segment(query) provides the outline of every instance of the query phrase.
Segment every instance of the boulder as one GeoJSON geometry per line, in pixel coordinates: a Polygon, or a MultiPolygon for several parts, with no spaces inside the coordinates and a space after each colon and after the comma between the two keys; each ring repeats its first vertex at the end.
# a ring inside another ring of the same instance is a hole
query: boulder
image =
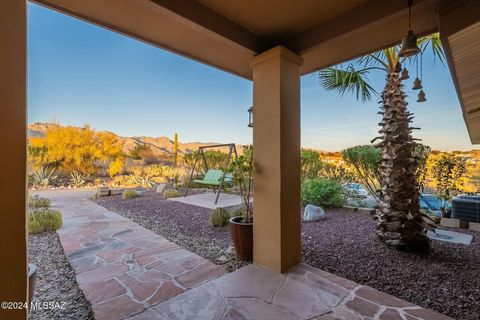
{"type": "Polygon", "coordinates": [[[166,190],[174,189],[174,187],[172,183],[168,182],[166,183],[161,183],[157,186],[156,191],[158,193],[162,193],[166,190]]]}
{"type": "Polygon", "coordinates": [[[303,216],[303,221],[314,221],[323,220],[326,218],[324,210],[320,207],[314,205],[308,204],[305,208],[303,216]]]}

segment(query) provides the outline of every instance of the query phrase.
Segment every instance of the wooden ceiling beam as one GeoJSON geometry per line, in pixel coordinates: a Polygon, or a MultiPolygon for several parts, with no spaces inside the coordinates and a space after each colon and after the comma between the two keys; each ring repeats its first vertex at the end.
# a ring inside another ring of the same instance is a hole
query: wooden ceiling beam
{"type": "Polygon", "coordinates": [[[206,30],[230,40],[256,53],[260,53],[272,47],[268,42],[249,30],[235,23],[200,3],[193,0],[149,0],[160,7],[171,12],[184,20],[185,23],[192,23],[206,30]]]}

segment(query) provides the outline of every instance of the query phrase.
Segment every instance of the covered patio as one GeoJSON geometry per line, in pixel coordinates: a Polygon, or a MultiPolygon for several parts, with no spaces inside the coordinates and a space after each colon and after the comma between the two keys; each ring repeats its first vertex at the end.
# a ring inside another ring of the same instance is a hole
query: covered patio
{"type": "MultiPolygon", "coordinates": [[[[254,266],[248,267],[262,279],[273,279],[261,287],[268,298],[260,299],[270,305],[286,287],[280,285],[269,291],[268,286],[277,281],[287,284],[293,279],[298,282],[290,290],[297,291],[305,277],[319,278],[315,285],[322,286],[327,280],[336,285],[337,279],[330,279],[319,270],[313,271],[299,264],[301,252],[300,203],[300,76],[398,43],[408,29],[408,8],[405,0],[286,1],[233,1],[203,0],[199,1],[151,0],[122,1],[100,0],[35,0],[39,4],[237,75],[252,80],[254,121],[253,132],[255,185],[254,190],[255,221],[254,228],[254,266]]],[[[0,108],[0,143],[10,156],[0,158],[1,168],[7,168],[0,179],[0,191],[8,201],[2,204],[3,223],[0,246],[7,263],[1,264],[1,301],[27,301],[26,196],[26,124],[27,68],[26,1],[4,1],[0,3],[1,29],[0,56],[2,75],[0,94],[3,103],[0,108]]],[[[440,31],[472,143],[479,143],[480,136],[478,63],[472,63],[479,55],[480,2],[473,0],[417,0],[412,4],[412,27],[416,34],[424,35],[440,31]]],[[[157,305],[163,316],[178,314],[175,304],[207,307],[201,301],[187,295],[203,289],[197,288],[183,294],[169,306],[157,305]]],[[[240,281],[233,274],[204,285],[204,292],[218,284],[228,291],[240,281]]],[[[10,319],[25,319],[27,312],[23,310],[0,310],[10,319]]],[[[380,303],[377,311],[366,317],[378,318],[389,309],[380,303]]],[[[352,283],[350,289],[342,285],[337,289],[347,296],[358,289],[352,283]]],[[[409,318],[440,319],[427,312],[423,314],[410,314],[409,318]]],[[[233,293],[221,297],[235,299],[245,294],[233,293]]],[[[218,317],[235,318],[227,311],[218,317]]],[[[253,312],[268,312],[260,307],[253,312]]]]}

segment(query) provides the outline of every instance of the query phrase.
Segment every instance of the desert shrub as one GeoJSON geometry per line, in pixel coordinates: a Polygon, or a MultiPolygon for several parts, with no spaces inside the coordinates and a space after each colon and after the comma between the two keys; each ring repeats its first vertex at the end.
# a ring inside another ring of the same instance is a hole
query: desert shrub
{"type": "Polygon", "coordinates": [[[122,143],[113,133],[96,131],[87,126],[80,128],[70,126],[52,125],[47,130],[44,137],[35,137],[30,139],[30,145],[29,149],[35,159],[40,159],[44,163],[53,163],[57,164],[59,169],[69,173],[76,171],[86,174],[94,174],[97,168],[98,162],[105,161],[109,161],[120,156],[122,152],[122,143]]]}
{"type": "Polygon", "coordinates": [[[323,207],[327,208],[332,207],[341,207],[344,203],[344,199],[342,193],[342,185],[337,181],[328,179],[318,178],[316,179],[308,179],[302,183],[301,192],[302,200],[304,204],[312,204],[323,207]]]}
{"type": "Polygon", "coordinates": [[[230,214],[226,209],[222,208],[216,208],[211,211],[210,220],[212,226],[217,227],[222,227],[226,226],[229,222],[230,216],[230,214]]]}
{"type": "Polygon", "coordinates": [[[436,185],[436,193],[441,199],[448,200],[457,192],[462,192],[464,185],[464,178],[467,169],[465,160],[461,158],[456,157],[453,155],[447,154],[449,155],[444,155],[436,161],[435,165],[432,170],[434,181],[436,185]]]}
{"type": "Polygon", "coordinates": [[[179,197],[180,195],[179,191],[175,189],[168,189],[163,192],[164,197],[168,199],[169,198],[179,197]]]}
{"type": "Polygon", "coordinates": [[[426,185],[427,176],[428,172],[427,163],[429,156],[431,152],[431,147],[421,144],[417,144],[413,153],[413,157],[417,162],[417,167],[416,172],[417,182],[419,189],[423,192],[426,185]]]}
{"type": "Polygon", "coordinates": [[[138,160],[142,159],[147,154],[151,152],[151,148],[149,145],[141,143],[142,144],[138,143],[140,144],[136,144],[134,148],[130,151],[129,157],[138,160]]]}
{"type": "MultiPolygon", "coordinates": [[[[171,170],[172,170],[170,166],[168,166],[157,164],[153,164],[155,165],[151,165],[143,167],[144,173],[150,175],[148,176],[157,177],[163,177],[169,175],[171,170]]],[[[138,169],[137,169],[133,171],[135,172],[133,173],[137,173],[138,169]]]]}
{"type": "Polygon", "coordinates": [[[111,179],[109,184],[112,186],[124,186],[129,184],[130,182],[130,176],[128,175],[119,175],[115,176],[111,179]]]}
{"type": "Polygon", "coordinates": [[[51,203],[50,199],[42,197],[33,197],[31,196],[30,195],[28,204],[30,208],[46,208],[50,207],[51,203]]]}
{"type": "Polygon", "coordinates": [[[138,195],[137,191],[134,189],[127,189],[123,192],[122,197],[122,198],[126,200],[128,199],[132,199],[137,197],[138,195]]]}
{"type": "Polygon", "coordinates": [[[372,145],[359,145],[346,149],[342,151],[343,160],[351,167],[354,175],[354,180],[361,183],[369,192],[372,196],[379,200],[379,195],[377,191],[380,187],[380,182],[381,178],[379,170],[379,166],[381,158],[381,149],[372,145]]]}
{"type": "Polygon", "coordinates": [[[124,163],[125,161],[123,157],[122,156],[118,156],[117,158],[110,162],[109,167],[109,175],[112,177],[123,173],[124,169],[124,163]]]}
{"type": "Polygon", "coordinates": [[[320,156],[319,152],[315,150],[305,149],[302,148],[301,153],[301,178],[303,182],[306,179],[310,179],[318,177],[321,169],[322,169],[323,165],[322,161],[320,160],[320,156]]]}
{"type": "MultiPolygon", "coordinates": [[[[226,162],[228,158],[228,153],[223,151],[215,150],[208,150],[204,152],[206,160],[210,169],[218,169],[223,170],[226,162]]],[[[188,170],[192,168],[196,158],[198,155],[198,151],[195,152],[187,153],[183,156],[184,163],[188,170]]],[[[196,168],[200,170],[204,170],[204,166],[201,162],[196,168]]]]}
{"type": "Polygon", "coordinates": [[[347,167],[347,166],[341,163],[335,163],[323,162],[321,172],[320,170],[319,176],[323,178],[336,180],[342,183],[349,182],[354,180],[354,174],[347,167]]]}
{"type": "Polygon", "coordinates": [[[61,227],[63,223],[61,214],[59,211],[45,208],[43,208],[30,212],[28,218],[28,229],[30,234],[34,234],[57,229],[61,227]]]}

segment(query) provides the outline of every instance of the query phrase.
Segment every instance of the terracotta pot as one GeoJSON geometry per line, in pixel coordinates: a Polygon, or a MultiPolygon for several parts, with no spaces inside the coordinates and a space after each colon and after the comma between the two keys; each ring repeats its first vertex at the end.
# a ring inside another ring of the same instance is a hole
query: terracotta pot
{"type": "Polygon", "coordinates": [[[235,250],[237,260],[245,260],[251,261],[253,258],[253,223],[244,223],[240,222],[243,217],[234,217],[230,219],[231,232],[235,250]]]}
{"type": "Polygon", "coordinates": [[[32,300],[35,288],[37,275],[37,268],[35,264],[28,263],[28,271],[29,287],[28,292],[29,290],[29,302],[33,301],[32,300]]]}

